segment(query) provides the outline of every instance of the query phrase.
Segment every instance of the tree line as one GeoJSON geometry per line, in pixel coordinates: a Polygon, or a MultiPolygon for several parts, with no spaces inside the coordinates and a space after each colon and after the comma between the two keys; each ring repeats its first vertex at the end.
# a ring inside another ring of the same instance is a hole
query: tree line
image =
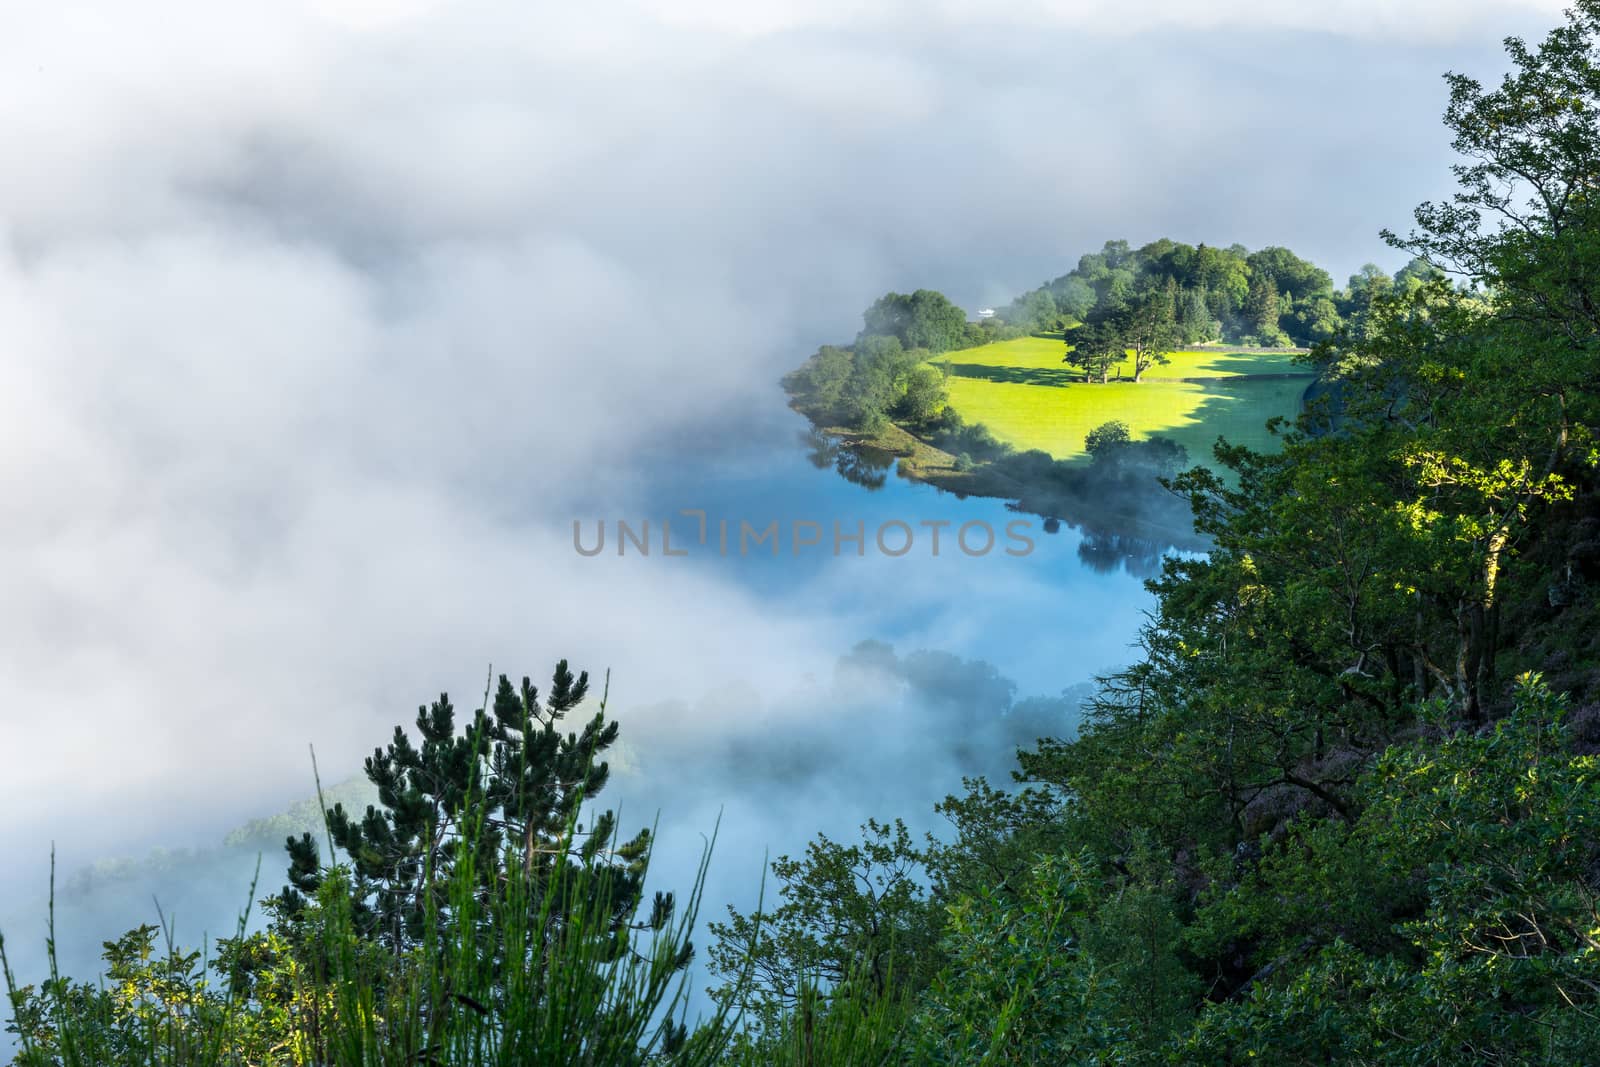
{"type": "Polygon", "coordinates": [[[1195,246],[1163,238],[1135,249],[1126,240],[1108,240],[1100,251],[1081,256],[1075,269],[1016,298],[996,315],[1010,326],[1032,333],[1060,333],[1080,324],[1115,322],[1131,315],[1149,320],[1159,317],[1171,334],[1160,339],[1172,346],[1215,342],[1272,347],[1309,346],[1328,341],[1343,331],[1360,333],[1376,297],[1406,294],[1440,276],[1440,267],[1415,256],[1392,278],[1370,263],[1336,291],[1329,273],[1283,247],[1271,246],[1252,252],[1238,243],[1224,248],[1202,244],[1195,246]]]}

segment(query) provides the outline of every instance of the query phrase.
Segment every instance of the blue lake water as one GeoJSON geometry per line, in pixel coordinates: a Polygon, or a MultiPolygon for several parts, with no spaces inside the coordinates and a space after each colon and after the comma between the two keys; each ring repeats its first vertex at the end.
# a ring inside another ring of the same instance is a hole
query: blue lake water
{"type": "Polygon", "coordinates": [[[606,554],[616,551],[616,519],[628,519],[633,533],[648,519],[654,553],[661,554],[661,520],[671,521],[673,547],[688,553],[663,564],[705,569],[750,591],[777,611],[801,607],[840,617],[840,652],[868,637],[903,646],[908,642],[990,661],[1026,691],[1050,692],[1131,659],[1130,646],[1151,600],[1142,583],[1157,570],[1163,546],[1086,536],[1073,526],[1010,510],[1004,500],[959,496],[897,475],[892,464],[877,473],[877,484],[867,487],[838,474],[835,463],[814,457],[804,418],[782,408],[744,431],[745,445],[733,451],[686,442],[673,462],[663,464],[629,505],[595,499],[580,528],[580,541],[593,549],[597,518],[608,517],[606,554]],[[775,555],[766,544],[738,545],[741,522],[760,533],[776,520],[781,543],[775,555]],[[995,546],[982,557],[963,552],[955,540],[964,524],[972,524],[967,545],[976,553],[992,530],[995,546]],[[834,546],[835,527],[845,535],[865,530],[864,554],[848,540],[834,546]],[[681,514],[687,508],[706,512],[708,544],[698,543],[699,517],[681,514]],[[883,554],[874,535],[882,529],[885,547],[898,552],[912,534],[910,550],[897,558],[883,554]],[[804,537],[820,536],[822,545],[794,546],[796,522],[804,537]],[[1020,542],[1006,536],[1009,525],[1033,542],[1026,556],[1020,542]],[[940,523],[938,557],[933,556],[930,523],[940,523]],[[718,527],[727,523],[727,550],[721,549],[718,527]],[[871,631],[849,629],[857,619],[871,631]]]}

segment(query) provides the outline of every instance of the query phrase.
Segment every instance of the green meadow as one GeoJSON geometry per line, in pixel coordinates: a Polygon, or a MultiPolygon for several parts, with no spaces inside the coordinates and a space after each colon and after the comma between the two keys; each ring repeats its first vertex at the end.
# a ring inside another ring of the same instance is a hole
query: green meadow
{"type": "Polygon", "coordinates": [[[1150,368],[1142,382],[1134,384],[1131,358],[1121,368],[1122,380],[1085,384],[1080,373],[1062,360],[1067,349],[1060,340],[1030,337],[945,354],[933,362],[949,366],[948,401],[968,423],[984,423],[999,439],[1021,450],[1040,449],[1061,460],[1084,456],[1084,438],[1090,430],[1110,420],[1125,421],[1136,440],[1159,434],[1183,445],[1197,463],[1208,460],[1217,437],[1265,451],[1276,446],[1265,424],[1274,415],[1293,416],[1313,376],[1289,354],[1230,350],[1173,352],[1169,363],[1150,368]]]}

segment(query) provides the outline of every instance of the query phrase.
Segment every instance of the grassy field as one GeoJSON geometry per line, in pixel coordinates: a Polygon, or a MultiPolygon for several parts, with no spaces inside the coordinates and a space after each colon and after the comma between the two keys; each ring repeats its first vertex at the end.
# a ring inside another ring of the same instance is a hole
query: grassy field
{"type": "Polygon", "coordinates": [[[1185,445],[1194,461],[1207,461],[1217,436],[1264,450],[1274,446],[1264,424],[1273,415],[1294,416],[1312,376],[1288,354],[1231,351],[1175,352],[1170,363],[1152,368],[1140,384],[1133,384],[1131,358],[1122,368],[1124,380],[1103,385],[1082,383],[1080,373],[1061,360],[1066,351],[1062,341],[1031,337],[950,353],[936,361],[950,366],[948,387],[951,403],[967,421],[984,423],[998,438],[1020,449],[1041,449],[1062,460],[1083,456],[1084,437],[1091,429],[1115,418],[1126,422],[1137,439],[1159,434],[1185,445]]]}

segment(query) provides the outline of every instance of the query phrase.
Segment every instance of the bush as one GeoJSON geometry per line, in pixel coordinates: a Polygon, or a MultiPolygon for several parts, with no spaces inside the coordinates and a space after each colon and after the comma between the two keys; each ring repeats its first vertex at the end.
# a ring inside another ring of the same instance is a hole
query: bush
{"type": "Polygon", "coordinates": [[[934,436],[934,444],[951,454],[968,453],[974,460],[989,461],[1011,454],[1012,447],[998,440],[984,424],[961,424],[957,415],[954,430],[938,432],[934,436]]]}
{"type": "Polygon", "coordinates": [[[1099,1062],[1127,1043],[1127,1034],[1105,1013],[1109,990],[1081,949],[1079,937],[1093,903],[1093,873],[1083,858],[1042,858],[1015,891],[987,890],[952,904],[943,948],[949,962],[925,995],[913,1025],[916,1043],[915,1064],[963,1065],[985,1063],[1044,1065],[1099,1062]]]}
{"type": "Polygon", "coordinates": [[[1085,450],[1096,463],[1112,458],[1115,453],[1128,445],[1131,439],[1130,430],[1126,423],[1119,420],[1111,420],[1091,430],[1085,437],[1085,450]]]}
{"type": "Polygon", "coordinates": [[[1020,481],[1034,483],[1047,481],[1056,473],[1057,461],[1049,454],[1041,450],[1033,449],[1025,452],[1012,454],[1000,461],[1006,474],[1020,481]]]}

